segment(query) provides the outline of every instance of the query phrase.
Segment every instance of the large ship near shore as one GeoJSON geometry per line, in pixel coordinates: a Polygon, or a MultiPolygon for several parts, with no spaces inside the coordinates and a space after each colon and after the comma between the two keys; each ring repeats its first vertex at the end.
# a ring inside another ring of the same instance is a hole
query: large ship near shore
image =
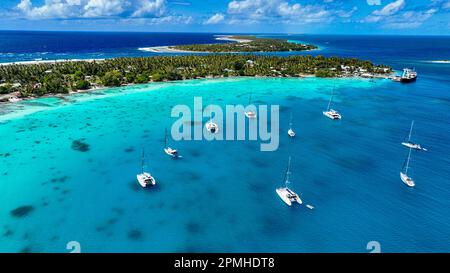
{"type": "Polygon", "coordinates": [[[401,82],[403,83],[407,83],[416,81],[417,77],[417,73],[415,70],[415,69],[404,68],[401,76],[397,76],[392,79],[395,81],[401,82]]]}

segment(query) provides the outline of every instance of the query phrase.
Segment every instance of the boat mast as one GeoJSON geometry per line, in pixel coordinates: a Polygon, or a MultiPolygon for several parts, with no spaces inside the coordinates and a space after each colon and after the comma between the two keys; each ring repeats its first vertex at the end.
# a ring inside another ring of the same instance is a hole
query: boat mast
{"type": "Polygon", "coordinates": [[[165,148],[167,148],[167,141],[168,143],[167,138],[167,128],[165,128],[165,148]]]}
{"type": "Polygon", "coordinates": [[[412,132],[414,123],[414,119],[411,124],[409,135],[408,140],[409,143],[410,141],[412,132]]]}
{"type": "Polygon", "coordinates": [[[408,156],[405,169],[405,172],[406,176],[409,168],[409,164],[411,155],[412,148],[409,148],[408,156]]]}
{"type": "Polygon", "coordinates": [[[328,112],[330,109],[331,104],[334,94],[335,84],[333,84],[332,94],[329,101],[327,109],[328,112]]]}
{"type": "Polygon", "coordinates": [[[292,111],[290,114],[290,121],[289,124],[291,130],[292,128],[292,111]]]}
{"type": "Polygon", "coordinates": [[[144,173],[144,169],[145,159],[144,147],[142,150],[142,160],[141,165],[142,173],[144,173]]]}
{"type": "Polygon", "coordinates": [[[289,179],[290,173],[291,175],[290,169],[291,161],[291,157],[289,156],[288,164],[287,169],[285,176],[285,185],[286,189],[288,186],[286,186],[290,183],[289,179]]]}

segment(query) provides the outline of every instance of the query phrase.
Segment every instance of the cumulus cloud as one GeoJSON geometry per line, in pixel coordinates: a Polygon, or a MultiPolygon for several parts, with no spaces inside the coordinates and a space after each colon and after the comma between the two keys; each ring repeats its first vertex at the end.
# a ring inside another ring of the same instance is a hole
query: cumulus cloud
{"type": "Polygon", "coordinates": [[[394,2],[392,2],[388,4],[381,9],[373,11],[370,15],[366,17],[364,21],[366,22],[373,23],[379,22],[394,15],[405,7],[405,1],[403,0],[397,0],[394,2]]]}
{"type": "Polygon", "coordinates": [[[132,17],[147,17],[145,16],[154,17],[158,17],[164,14],[165,10],[165,0],[143,0],[139,1],[141,2],[140,6],[132,15],[132,17]]]}
{"type": "Polygon", "coordinates": [[[21,14],[21,16],[31,19],[64,19],[71,18],[94,17],[99,17],[117,15],[123,12],[127,2],[124,0],[46,0],[41,6],[34,6],[31,0],[21,0],[19,4],[16,7],[21,14]]]}
{"type": "Polygon", "coordinates": [[[381,9],[373,12],[363,20],[363,22],[370,23],[379,23],[382,27],[386,28],[395,29],[399,29],[416,28],[420,26],[435,14],[439,12],[438,8],[431,7],[427,9],[423,10],[404,10],[406,4],[404,0],[398,0],[385,6],[381,9]]]}
{"type": "Polygon", "coordinates": [[[84,6],[84,12],[81,17],[94,17],[92,18],[98,17],[111,16],[121,14],[124,10],[124,6],[125,4],[123,0],[89,0],[84,6]]]}
{"type": "MultiPolygon", "coordinates": [[[[282,0],[233,0],[228,5],[227,13],[232,17],[230,22],[235,22],[246,21],[250,22],[267,21],[278,21],[284,23],[290,23],[294,24],[326,22],[332,21],[339,14],[346,16],[345,11],[337,9],[327,9],[324,5],[318,4],[307,4],[303,5],[299,3],[293,3],[282,0]]],[[[324,1],[328,3],[333,1],[324,1]]]]}
{"type": "Polygon", "coordinates": [[[436,9],[429,9],[424,11],[407,11],[403,13],[396,17],[392,17],[387,19],[385,23],[384,27],[389,28],[396,29],[400,29],[417,28],[436,13],[439,11],[436,9]]]}
{"type": "Polygon", "coordinates": [[[221,22],[225,19],[225,16],[224,15],[220,13],[217,13],[215,14],[205,21],[204,24],[217,24],[221,22]]]}
{"type": "Polygon", "coordinates": [[[378,16],[385,16],[392,15],[404,8],[405,4],[405,0],[398,0],[389,4],[388,4],[380,10],[377,10],[372,13],[373,15],[378,16]]]}
{"type": "Polygon", "coordinates": [[[45,2],[39,5],[33,5],[33,0],[21,0],[16,7],[20,17],[24,17],[28,19],[67,19],[72,18],[74,19],[85,18],[124,17],[130,16],[133,17],[159,17],[170,16],[166,14],[166,0],[45,0],[45,2]]]}

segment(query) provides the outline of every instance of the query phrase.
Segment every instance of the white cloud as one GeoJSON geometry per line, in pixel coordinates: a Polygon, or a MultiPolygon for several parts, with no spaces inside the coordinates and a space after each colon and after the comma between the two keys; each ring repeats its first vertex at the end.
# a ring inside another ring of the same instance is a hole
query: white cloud
{"type": "Polygon", "coordinates": [[[56,19],[78,18],[87,17],[99,17],[117,15],[123,12],[126,4],[126,0],[47,0],[40,6],[34,6],[31,0],[21,0],[19,4],[16,7],[21,14],[21,16],[31,19],[56,19]]]}
{"type": "Polygon", "coordinates": [[[423,24],[427,20],[435,14],[439,10],[435,9],[430,9],[425,11],[407,11],[403,13],[396,17],[392,17],[386,20],[384,27],[394,29],[407,29],[416,28],[423,24]]]}
{"type": "Polygon", "coordinates": [[[409,10],[403,11],[405,5],[405,0],[398,0],[387,5],[381,9],[373,12],[362,21],[366,23],[379,23],[381,27],[386,28],[395,29],[399,29],[416,28],[420,26],[435,14],[439,12],[439,8],[429,8],[426,10],[409,10]]]}
{"type": "Polygon", "coordinates": [[[392,15],[396,13],[402,9],[405,5],[405,0],[398,0],[396,1],[391,3],[387,5],[380,10],[377,10],[372,13],[373,15],[378,16],[385,16],[392,15]]]}
{"type": "Polygon", "coordinates": [[[123,0],[89,0],[85,6],[84,7],[84,12],[83,17],[87,17],[92,18],[98,17],[111,16],[121,14],[124,10],[124,6],[125,4],[123,0]]]}
{"type": "Polygon", "coordinates": [[[350,11],[338,11],[337,14],[339,17],[344,18],[348,18],[352,17],[355,12],[359,10],[358,9],[355,5],[350,11]]]}
{"type": "Polygon", "coordinates": [[[337,10],[326,9],[325,6],[317,4],[315,5],[302,5],[298,3],[293,3],[283,0],[233,0],[228,5],[227,13],[232,16],[230,22],[248,21],[252,22],[263,21],[276,21],[286,23],[298,24],[324,22],[332,21],[337,13],[343,11],[337,10]]]}
{"type": "Polygon", "coordinates": [[[31,0],[22,0],[17,6],[18,11],[19,10],[27,17],[35,19],[38,18],[49,18],[53,17],[66,18],[70,17],[73,12],[71,10],[73,6],[77,4],[77,2],[70,1],[70,2],[59,0],[46,0],[44,5],[38,7],[34,7],[31,0]]]}
{"type": "Polygon", "coordinates": [[[405,5],[405,1],[403,0],[397,0],[394,2],[392,2],[383,7],[382,9],[373,11],[371,14],[364,19],[364,22],[372,23],[376,23],[381,21],[394,15],[398,12],[403,9],[405,5]]]}
{"type": "Polygon", "coordinates": [[[203,23],[206,24],[217,24],[221,22],[225,19],[225,16],[224,15],[220,13],[216,13],[203,23]]]}
{"type": "Polygon", "coordinates": [[[140,0],[141,4],[138,10],[137,10],[133,13],[132,17],[154,17],[161,16],[164,14],[165,10],[165,0],[140,0]]]}
{"type": "Polygon", "coordinates": [[[185,25],[190,24],[194,21],[193,17],[189,16],[177,15],[168,15],[168,16],[149,18],[142,18],[144,17],[136,18],[130,18],[122,19],[119,21],[128,25],[138,25],[142,26],[149,25],[159,25],[164,24],[181,25],[185,25]]]}
{"type": "Polygon", "coordinates": [[[29,19],[65,19],[88,18],[125,17],[162,17],[167,16],[166,12],[166,0],[46,0],[40,5],[33,5],[34,0],[21,0],[15,10],[19,12],[19,17],[23,17],[29,19]]]}
{"type": "Polygon", "coordinates": [[[450,0],[448,1],[447,2],[443,4],[443,8],[446,9],[450,9],[450,0]]]}

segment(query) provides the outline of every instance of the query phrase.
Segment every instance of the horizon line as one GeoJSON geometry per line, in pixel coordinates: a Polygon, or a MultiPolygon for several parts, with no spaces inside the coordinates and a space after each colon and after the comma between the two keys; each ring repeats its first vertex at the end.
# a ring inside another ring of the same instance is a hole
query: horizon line
{"type": "Polygon", "coordinates": [[[0,32],[58,32],[81,33],[171,33],[175,34],[179,33],[192,34],[215,34],[219,35],[223,34],[230,35],[240,35],[244,34],[249,35],[249,34],[258,35],[318,35],[341,36],[406,36],[426,36],[433,37],[431,36],[444,37],[450,37],[450,34],[399,34],[389,33],[385,34],[381,33],[362,33],[358,34],[352,33],[338,33],[340,34],[332,33],[298,33],[288,32],[284,33],[280,32],[275,33],[271,32],[221,32],[199,31],[144,31],[108,30],[40,30],[18,29],[0,29],[0,32]]]}

